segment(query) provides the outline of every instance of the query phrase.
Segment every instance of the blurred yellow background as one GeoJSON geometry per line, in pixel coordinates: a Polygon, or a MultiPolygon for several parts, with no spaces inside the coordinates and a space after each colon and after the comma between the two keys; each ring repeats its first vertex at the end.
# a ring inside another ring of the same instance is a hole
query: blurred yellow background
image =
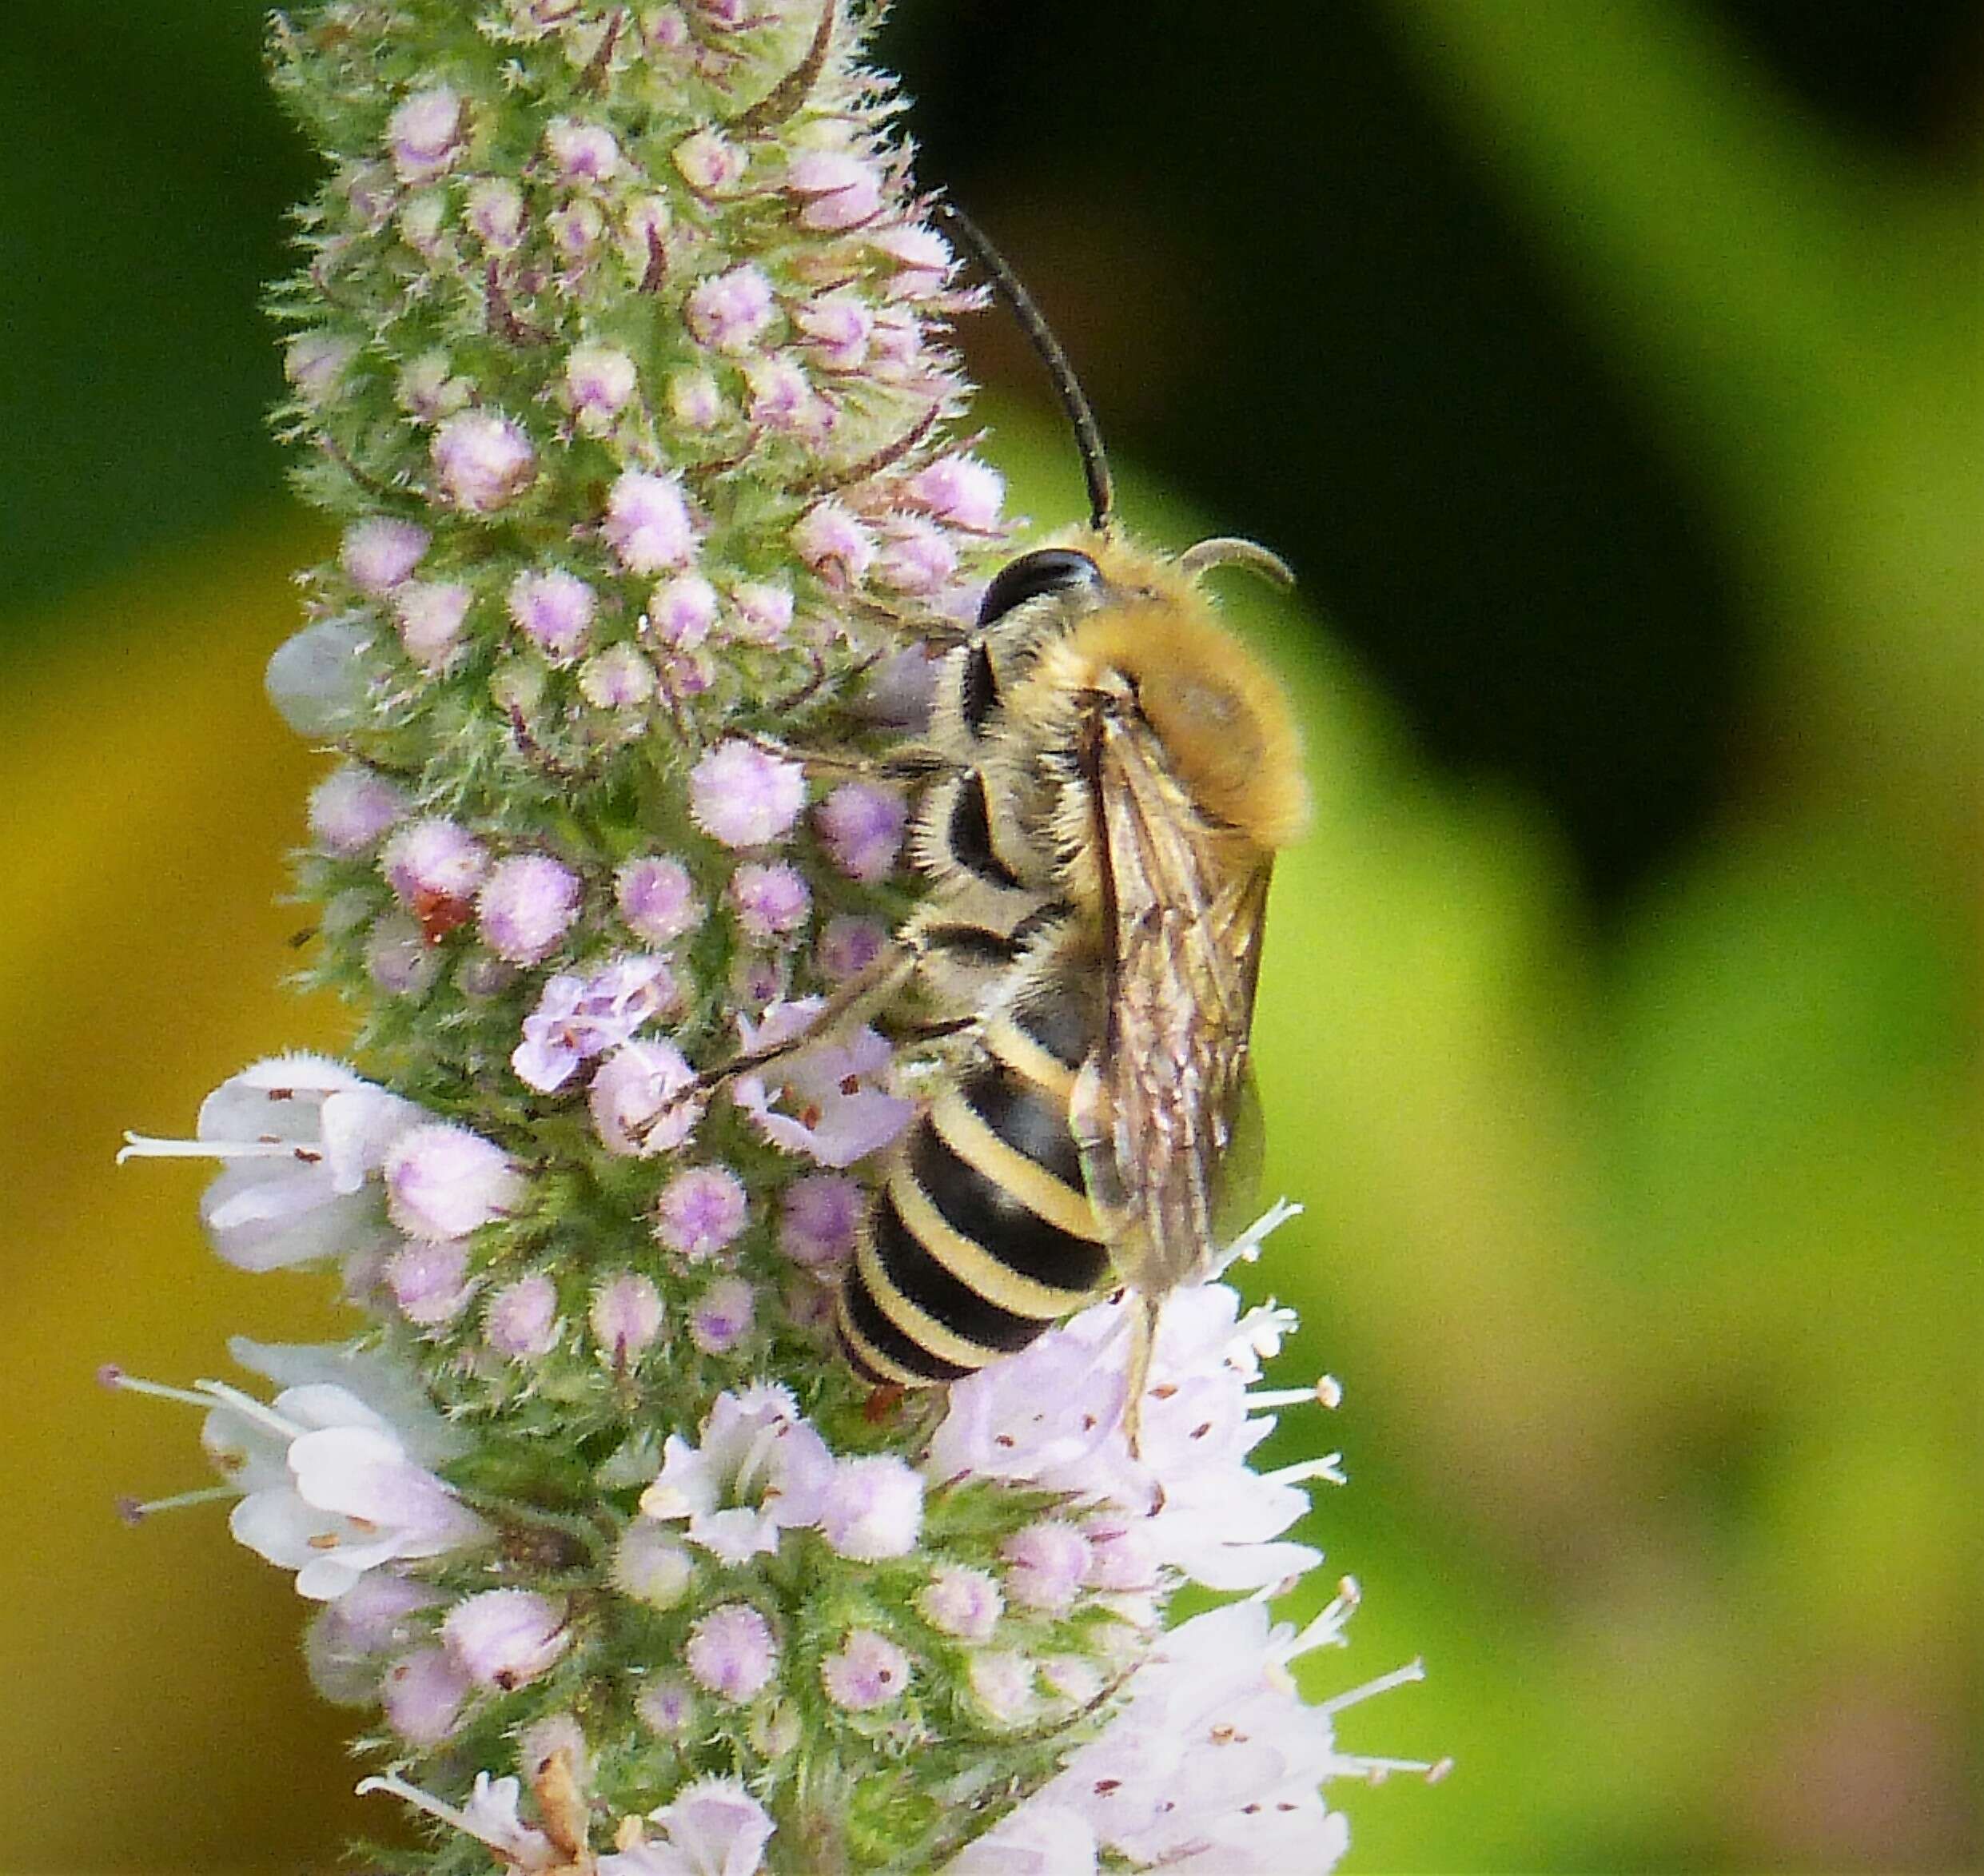
{"type": "MultiPolygon", "coordinates": [[[[1229,528],[1288,548],[1329,624],[1247,593],[1234,609],[1270,643],[1302,696],[1321,811],[1277,880],[1258,1030],[1270,1193],[1309,1207],[1273,1242],[1249,1284],[1297,1304],[1305,1328],[1283,1372],[1333,1372],[1349,1397],[1322,1430],[1353,1480],[1322,1499],[1310,1534],[1367,1593],[1349,1655],[1310,1662],[1318,1692],[1381,1672],[1416,1653],[1426,1684],[1357,1709],[1343,1722],[1357,1751],[1454,1755],[1452,1777],[1348,1794],[1356,1867],[1370,1870],[1955,1870],[1979,1866],[1978,850],[1983,397],[1971,144],[1902,157],[1830,128],[1691,8],[1412,1],[1347,8],[1475,188],[1491,193],[1617,402],[1594,416],[1659,455],[1711,542],[1739,679],[1701,679],[1717,755],[1676,732],[1651,755],[1581,686],[1582,639],[1524,640],[1520,604],[1490,614],[1450,679],[1485,697],[1511,660],[1537,660],[1509,694],[1571,755],[1532,774],[1515,755],[1471,759],[1456,713],[1412,689],[1411,638],[1436,559],[1464,593],[1470,544],[1405,507],[1359,512],[1339,550],[1331,479],[1356,475],[1321,431],[1297,449],[1262,399],[1231,412],[1259,483],[1181,457],[1197,512],[1131,479],[1126,512],[1169,540],[1229,528]],[[1559,789],[1560,770],[1636,765],[1635,787],[1683,802],[1664,820],[1639,799],[1559,789]]],[[[336,1314],[311,1280],[225,1270],[205,1249],[193,1213],[197,1168],[112,1170],[118,1132],[185,1126],[203,1094],[242,1063],[281,1046],[335,1046],[337,1014],[278,988],[300,914],[276,902],[318,761],[274,720],[260,693],[261,663],[294,616],[289,574],[322,547],[309,524],[270,500],[260,444],[203,441],[163,356],[39,450],[26,391],[4,408],[10,735],[0,751],[0,1125],[19,1211],[9,1271],[16,1429],[2,1464],[12,1540],[0,1559],[0,1869],[249,1871],[325,1867],[361,1813],[339,1743],[345,1719],[308,1692],[296,1648],[302,1607],[285,1579],[235,1547],[213,1507],[122,1528],[114,1496],[204,1484],[190,1413],[95,1385],[98,1363],[165,1379],[225,1373],[224,1340],[328,1332],[336,1314]],[[149,428],[205,455],[181,490],[118,504],[149,428]]],[[[164,71],[219,98],[252,82],[253,10],[193,0],[145,9],[106,66],[80,68],[60,26],[0,26],[0,78],[50,120],[79,68],[106,121],[164,71]]],[[[1592,643],[1643,639],[1646,715],[1669,711],[1695,646],[1671,569],[1611,565],[1581,625],[1592,643]]],[[[1035,287],[1077,309],[1070,345],[1134,379],[1139,325],[1093,301],[1109,283],[1057,248],[1055,200],[1017,185],[1006,206],[1022,229],[1042,228],[1035,287]]],[[[1045,521],[1074,512],[1075,475],[1051,427],[998,417],[1016,501],[1045,521]]],[[[1232,192],[1172,206],[1325,253],[1341,231],[1232,192]]],[[[1147,398],[1184,406],[1224,358],[1153,321],[1147,398]]],[[[1420,460],[1451,476],[1471,417],[1411,426],[1365,480],[1409,481],[1420,460]]],[[[1566,543],[1604,526],[1574,504],[1497,580],[1540,607],[1566,543]]],[[[945,7],[918,9],[900,50],[942,103],[945,7]]],[[[249,412],[265,391],[267,343],[243,324],[227,406],[249,412]]],[[[5,159],[38,213],[67,145],[5,159]]],[[[55,379],[78,368],[29,321],[10,360],[55,379]]],[[[1125,391],[1132,444],[1169,465],[1164,428],[1125,391]]],[[[1325,364],[1286,345],[1269,361],[1300,401],[1325,364]]],[[[114,220],[76,224],[114,259],[145,237],[114,220]]],[[[1437,207],[1406,190],[1379,205],[1436,233],[1437,207]]],[[[1304,127],[1325,173],[1350,161],[1327,121],[1304,127]]],[[[44,308],[48,330],[91,331],[91,302],[44,308]]],[[[14,270],[18,297],[89,282],[14,270]]],[[[1497,408],[1549,395],[1510,369],[1497,408]]],[[[969,116],[932,121],[938,146],[976,133],[969,116]]],[[[1313,1446],[1317,1422],[1290,1425],[1271,1451],[1313,1446]]],[[[1124,148],[1149,149],[1162,129],[1131,124],[1124,148]]]]}

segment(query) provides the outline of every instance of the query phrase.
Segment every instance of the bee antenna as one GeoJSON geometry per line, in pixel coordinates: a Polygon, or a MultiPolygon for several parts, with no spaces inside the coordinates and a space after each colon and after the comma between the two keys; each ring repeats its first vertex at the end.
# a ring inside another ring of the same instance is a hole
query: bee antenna
{"type": "Polygon", "coordinates": [[[1240,566],[1285,588],[1292,588],[1297,584],[1293,572],[1279,556],[1257,543],[1241,538],[1221,536],[1203,540],[1185,551],[1179,557],[1178,565],[1187,575],[1195,578],[1209,568],[1225,565],[1240,566]]]}
{"type": "Polygon", "coordinates": [[[1091,525],[1098,534],[1107,528],[1114,508],[1113,482],[1099,428],[1066,354],[1015,272],[982,230],[956,204],[940,200],[935,211],[948,221],[1008,306],[1031,345],[1047,368],[1058,396],[1070,420],[1083,466],[1090,503],[1091,525]]]}

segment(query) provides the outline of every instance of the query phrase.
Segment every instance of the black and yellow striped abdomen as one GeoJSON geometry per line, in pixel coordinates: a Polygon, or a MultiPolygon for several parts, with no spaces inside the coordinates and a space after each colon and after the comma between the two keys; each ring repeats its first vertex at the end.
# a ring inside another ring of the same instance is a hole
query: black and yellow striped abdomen
{"type": "Polygon", "coordinates": [[[837,1318],[843,1344],[856,1369],[876,1383],[918,1386],[954,1380],[1032,1342],[1045,1328],[1114,1288],[1111,1264],[1083,1182],[1068,1114],[1075,1072],[1100,1038],[1101,1007],[1086,985],[1038,986],[1034,998],[988,1022],[973,1057],[900,1141],[873,1202],[858,1252],[843,1281],[837,1318]]]}

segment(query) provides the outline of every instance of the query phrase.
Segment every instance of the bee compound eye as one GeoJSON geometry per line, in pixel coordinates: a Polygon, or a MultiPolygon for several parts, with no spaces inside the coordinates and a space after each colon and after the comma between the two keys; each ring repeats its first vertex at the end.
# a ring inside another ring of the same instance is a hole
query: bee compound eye
{"type": "Polygon", "coordinates": [[[990,583],[978,611],[977,623],[981,627],[990,625],[1029,600],[1047,594],[1100,587],[1102,576],[1094,560],[1085,553],[1069,548],[1046,548],[1023,554],[1002,568],[990,583]]]}

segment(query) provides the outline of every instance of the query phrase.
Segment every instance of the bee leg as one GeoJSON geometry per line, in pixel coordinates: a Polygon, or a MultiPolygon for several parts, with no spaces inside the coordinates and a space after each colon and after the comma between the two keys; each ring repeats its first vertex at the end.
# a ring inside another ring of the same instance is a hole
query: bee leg
{"type": "Polygon", "coordinates": [[[943,776],[962,772],[965,766],[935,751],[919,746],[877,755],[850,750],[807,748],[763,732],[746,731],[740,739],[780,759],[799,763],[811,773],[848,775],[863,779],[921,783],[943,776]]]}
{"type": "Polygon", "coordinates": [[[1132,1458],[1140,1460],[1143,1404],[1149,1382],[1156,1332],[1162,1300],[1140,1291],[1132,1291],[1132,1340],[1126,1367],[1126,1394],[1122,1422],[1132,1458]]]}

